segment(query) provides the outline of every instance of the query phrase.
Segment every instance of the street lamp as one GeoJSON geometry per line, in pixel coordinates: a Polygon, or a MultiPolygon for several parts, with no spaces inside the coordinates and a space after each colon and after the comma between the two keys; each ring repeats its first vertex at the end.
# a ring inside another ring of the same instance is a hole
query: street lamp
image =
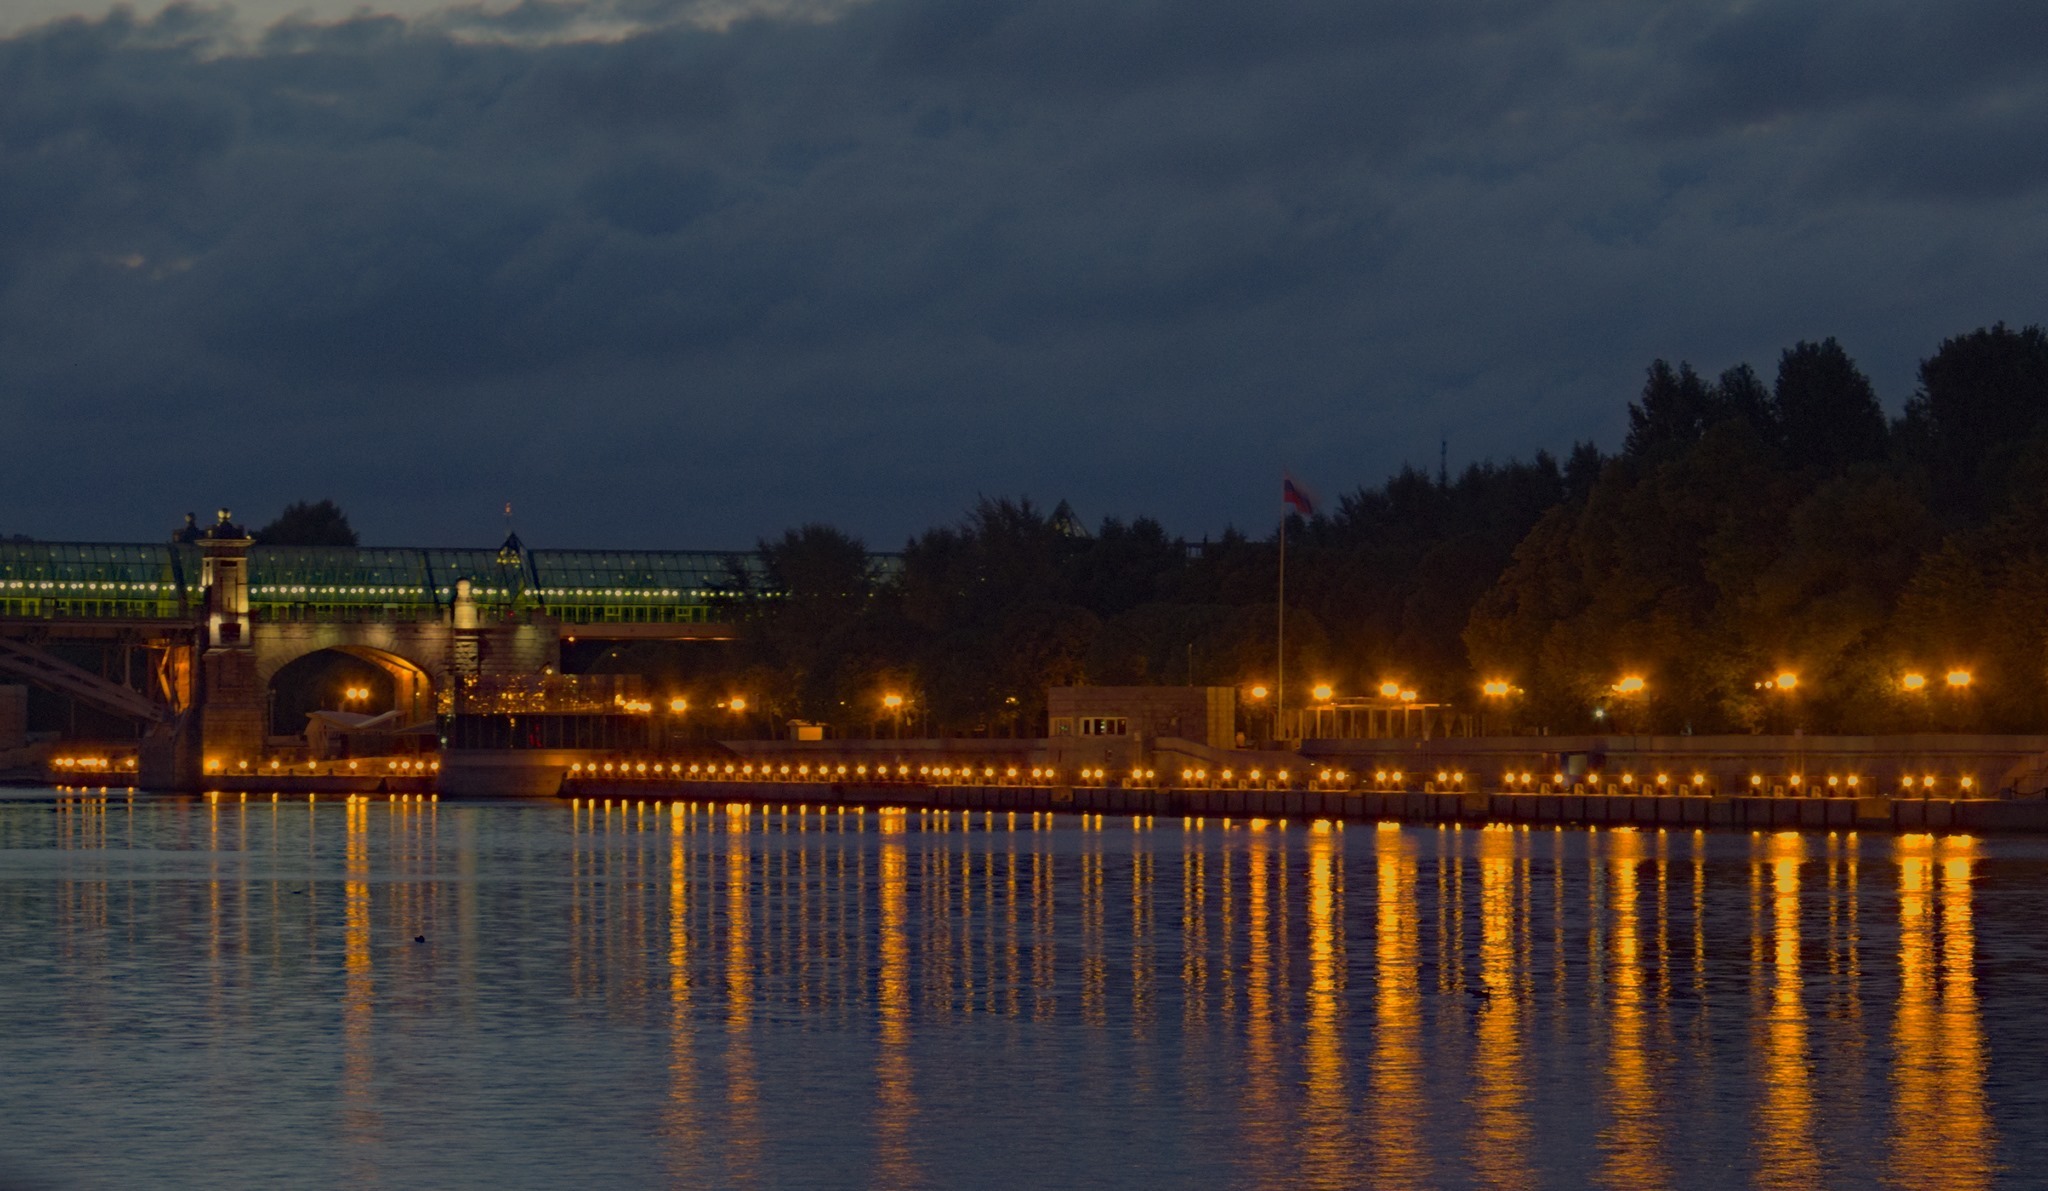
{"type": "MultiPolygon", "coordinates": [[[[1483,681],[1481,688],[1482,694],[1486,699],[1505,703],[1513,693],[1514,689],[1509,680],[1496,678],[1483,681]]],[[[1484,710],[1481,711],[1481,735],[1487,735],[1487,729],[1484,710]]]]}
{"type": "Polygon", "coordinates": [[[1773,686],[1782,691],[1792,691],[1797,685],[1799,680],[1797,674],[1789,671],[1778,673],[1773,680],[1773,686]]]}
{"type": "Polygon", "coordinates": [[[1383,681],[1378,687],[1378,693],[1382,698],[1394,699],[1399,696],[1401,690],[1400,683],[1393,681],[1383,681]]]}
{"type": "Polygon", "coordinates": [[[672,698],[669,702],[669,709],[672,713],[681,714],[688,710],[688,703],[686,698],[679,696],[672,698]]]}
{"type": "MultiPolygon", "coordinates": [[[[1623,676],[1611,686],[1611,690],[1615,694],[1629,700],[1641,697],[1643,711],[1647,712],[1647,682],[1641,675],[1630,674],[1623,676]]],[[[1640,728],[1641,716],[1629,714],[1628,724],[1616,730],[1634,730],[1640,728]]],[[[1600,721],[1608,720],[1606,709],[1595,707],[1594,718],[1600,721]]]]}
{"type": "Polygon", "coordinates": [[[1968,669],[1951,669],[1945,676],[1947,684],[1952,688],[1960,689],[1970,686],[1973,681],[1973,675],[1968,669]]]}
{"type": "Polygon", "coordinates": [[[1312,695],[1319,702],[1328,702],[1333,698],[1334,692],[1332,686],[1326,683],[1318,684],[1312,688],[1312,695]]]}
{"type": "MultiPolygon", "coordinates": [[[[1254,683],[1246,689],[1247,696],[1252,702],[1260,705],[1258,709],[1247,708],[1246,721],[1247,730],[1254,736],[1258,735],[1258,721],[1260,712],[1266,712],[1270,717],[1270,712],[1266,710],[1265,702],[1271,693],[1269,687],[1262,683],[1254,683]]],[[[1268,723],[1271,731],[1277,731],[1277,724],[1268,723]]]]}
{"type": "Polygon", "coordinates": [[[1901,679],[1900,684],[1902,689],[1909,692],[1923,691],[1927,684],[1927,679],[1925,675],[1917,672],[1906,673],[1901,679]]]}

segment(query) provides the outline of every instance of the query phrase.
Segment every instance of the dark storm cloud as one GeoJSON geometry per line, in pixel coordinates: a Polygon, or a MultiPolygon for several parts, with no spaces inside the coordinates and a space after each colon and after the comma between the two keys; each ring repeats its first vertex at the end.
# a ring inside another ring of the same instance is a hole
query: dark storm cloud
{"type": "Polygon", "coordinates": [[[183,508],[227,499],[260,515],[296,496],[336,496],[377,539],[480,539],[510,496],[530,538],[558,543],[739,544],[798,519],[835,519],[887,546],[986,491],[1073,497],[1086,513],[1151,511],[1192,532],[1266,520],[1283,462],[1336,490],[1433,454],[1443,432],[1459,459],[1609,437],[1650,356],[1768,365],[1793,338],[1840,335],[1896,403],[1939,336],[1992,320],[2037,321],[2048,224],[2042,213],[2045,18],[2020,4],[1640,6],[1600,3],[1025,3],[895,0],[723,21],[735,7],[613,0],[276,26],[248,45],[208,11],[63,23],[0,41],[0,390],[12,445],[0,529],[76,536],[145,535],[183,508]],[[628,25],[639,33],[604,42],[559,38],[628,25]]]}

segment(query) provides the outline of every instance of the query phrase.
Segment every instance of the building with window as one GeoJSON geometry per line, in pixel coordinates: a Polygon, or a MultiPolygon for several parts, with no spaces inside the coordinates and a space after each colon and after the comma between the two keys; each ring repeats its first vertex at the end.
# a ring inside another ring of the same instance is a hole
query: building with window
{"type": "Polygon", "coordinates": [[[1179,739],[1218,749],[1232,748],[1236,737],[1235,689],[1228,687],[1108,687],[1081,686],[1048,688],[1047,698],[1050,744],[1056,763],[1124,767],[1146,764],[1161,739],[1179,739]]]}

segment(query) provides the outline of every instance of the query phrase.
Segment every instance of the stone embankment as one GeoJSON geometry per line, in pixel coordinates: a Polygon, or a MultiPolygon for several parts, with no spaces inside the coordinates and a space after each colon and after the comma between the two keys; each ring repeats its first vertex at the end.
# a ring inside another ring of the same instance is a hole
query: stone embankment
{"type": "Polygon", "coordinates": [[[1226,818],[1382,820],[1440,823],[1519,823],[1749,830],[1780,829],[2006,832],[2048,832],[2048,800],[1573,793],[1382,791],[1302,789],[1203,789],[1102,786],[959,785],[912,782],[677,781],[646,778],[622,779],[582,776],[565,780],[561,795],[572,798],[769,804],[927,807],[991,812],[1030,811],[1226,818]]]}

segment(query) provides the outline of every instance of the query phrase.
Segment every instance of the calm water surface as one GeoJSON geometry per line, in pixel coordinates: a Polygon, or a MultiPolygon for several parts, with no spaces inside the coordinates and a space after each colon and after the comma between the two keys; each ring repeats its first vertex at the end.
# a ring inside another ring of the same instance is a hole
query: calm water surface
{"type": "Polygon", "coordinates": [[[1986,1187],[2048,1185],[2048,843],[1958,837],[1327,826],[932,813],[765,813],[702,807],[172,800],[14,791],[0,801],[0,1179],[24,1186],[623,1186],[1986,1187]]]}

